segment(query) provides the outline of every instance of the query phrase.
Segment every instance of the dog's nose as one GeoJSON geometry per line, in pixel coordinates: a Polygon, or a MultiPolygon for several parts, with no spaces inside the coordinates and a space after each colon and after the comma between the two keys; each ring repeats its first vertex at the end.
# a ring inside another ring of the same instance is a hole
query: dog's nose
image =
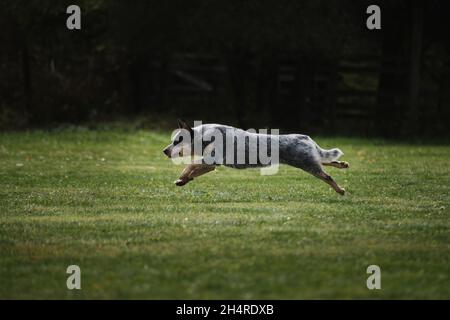
{"type": "Polygon", "coordinates": [[[163,150],[163,152],[166,156],[170,157],[170,152],[168,148],[167,148],[163,150]]]}

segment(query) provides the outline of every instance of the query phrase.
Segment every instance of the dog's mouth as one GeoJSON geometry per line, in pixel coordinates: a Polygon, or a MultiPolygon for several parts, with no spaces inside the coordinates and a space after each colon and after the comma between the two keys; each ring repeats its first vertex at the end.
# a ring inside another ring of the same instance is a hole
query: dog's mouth
{"type": "MultiPolygon", "coordinates": [[[[172,152],[174,151],[171,149],[167,148],[163,150],[163,152],[168,158],[172,158],[173,156],[172,152]]],[[[179,157],[183,157],[184,155],[183,150],[180,150],[177,155],[179,157]]]]}

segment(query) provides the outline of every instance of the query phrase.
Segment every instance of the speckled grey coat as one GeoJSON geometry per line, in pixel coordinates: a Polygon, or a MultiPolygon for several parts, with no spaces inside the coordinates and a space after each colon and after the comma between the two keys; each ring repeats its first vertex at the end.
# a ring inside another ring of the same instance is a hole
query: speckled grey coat
{"type": "Polygon", "coordinates": [[[179,119],[180,130],[173,136],[172,142],[162,151],[170,158],[176,155],[184,155],[188,154],[202,156],[202,162],[192,164],[185,169],[180,179],[176,181],[177,185],[181,186],[192,180],[194,176],[199,176],[214,169],[214,166],[222,165],[238,169],[261,167],[279,164],[285,164],[302,169],[327,183],[337,192],[342,195],[346,192],[324,171],[322,165],[327,165],[342,169],[349,168],[348,162],[336,161],[344,153],[338,148],[326,150],[318,146],[316,142],[306,135],[298,134],[275,135],[256,133],[225,125],[217,124],[204,124],[191,128],[184,122],[179,119]],[[206,153],[210,156],[205,157],[206,153]]]}
{"type": "MultiPolygon", "coordinates": [[[[268,158],[278,158],[279,163],[293,166],[304,170],[311,173],[318,173],[322,171],[321,164],[326,163],[330,163],[336,160],[343,155],[342,151],[336,148],[329,150],[325,150],[318,146],[309,136],[300,134],[274,135],[253,133],[234,127],[218,124],[205,124],[192,128],[195,134],[202,139],[202,155],[207,147],[214,143],[210,137],[214,136],[218,133],[222,134],[223,148],[221,154],[220,160],[213,164],[219,165],[221,164],[230,167],[241,169],[266,166],[276,164],[272,161],[268,163],[261,162],[259,157],[261,148],[267,150],[268,158]],[[231,161],[229,156],[227,160],[227,152],[230,152],[225,143],[227,137],[232,138],[234,147],[232,151],[234,156],[231,161]],[[272,153],[273,142],[278,144],[279,156],[275,157],[272,153]],[[253,152],[257,155],[257,160],[255,164],[249,161],[251,152],[253,152]],[[238,163],[237,158],[240,153],[244,153],[245,159],[245,163],[238,163]],[[256,148],[251,148],[250,139],[254,139],[256,148]],[[245,141],[245,145],[239,146],[237,140],[245,141]]],[[[218,148],[215,144],[214,148],[218,148]]]]}

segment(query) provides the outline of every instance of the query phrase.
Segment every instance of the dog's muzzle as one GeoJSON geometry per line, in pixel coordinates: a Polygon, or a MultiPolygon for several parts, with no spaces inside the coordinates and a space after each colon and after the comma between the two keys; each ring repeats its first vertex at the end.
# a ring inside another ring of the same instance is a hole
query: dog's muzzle
{"type": "Polygon", "coordinates": [[[171,158],[171,149],[168,147],[164,149],[163,152],[167,157],[171,158]]]}

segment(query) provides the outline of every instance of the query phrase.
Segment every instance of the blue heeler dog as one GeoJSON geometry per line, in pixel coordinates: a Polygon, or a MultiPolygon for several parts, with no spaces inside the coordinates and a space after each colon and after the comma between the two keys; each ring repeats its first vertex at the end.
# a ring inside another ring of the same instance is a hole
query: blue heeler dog
{"type": "Polygon", "coordinates": [[[192,159],[196,156],[204,157],[200,162],[189,163],[175,182],[176,186],[182,186],[197,177],[214,170],[219,164],[238,169],[250,168],[277,165],[278,163],[285,164],[302,169],[330,185],[338,193],[344,196],[345,192],[324,170],[322,166],[330,166],[342,169],[350,167],[348,163],[336,160],[344,154],[339,148],[325,150],[318,146],[309,136],[300,134],[274,135],[253,133],[229,126],[217,124],[203,124],[192,128],[184,121],[178,120],[179,129],[173,137],[171,143],[163,151],[169,158],[190,155],[192,159]],[[263,161],[258,150],[264,147],[271,161],[263,161]],[[209,161],[205,161],[205,154],[210,154],[209,161]],[[276,151],[278,154],[275,161],[273,156],[276,151]],[[227,140],[227,146],[231,146],[231,150],[224,145],[227,140]],[[248,141],[255,141],[254,145],[248,141]],[[244,143],[237,142],[244,141],[244,143]]]}

